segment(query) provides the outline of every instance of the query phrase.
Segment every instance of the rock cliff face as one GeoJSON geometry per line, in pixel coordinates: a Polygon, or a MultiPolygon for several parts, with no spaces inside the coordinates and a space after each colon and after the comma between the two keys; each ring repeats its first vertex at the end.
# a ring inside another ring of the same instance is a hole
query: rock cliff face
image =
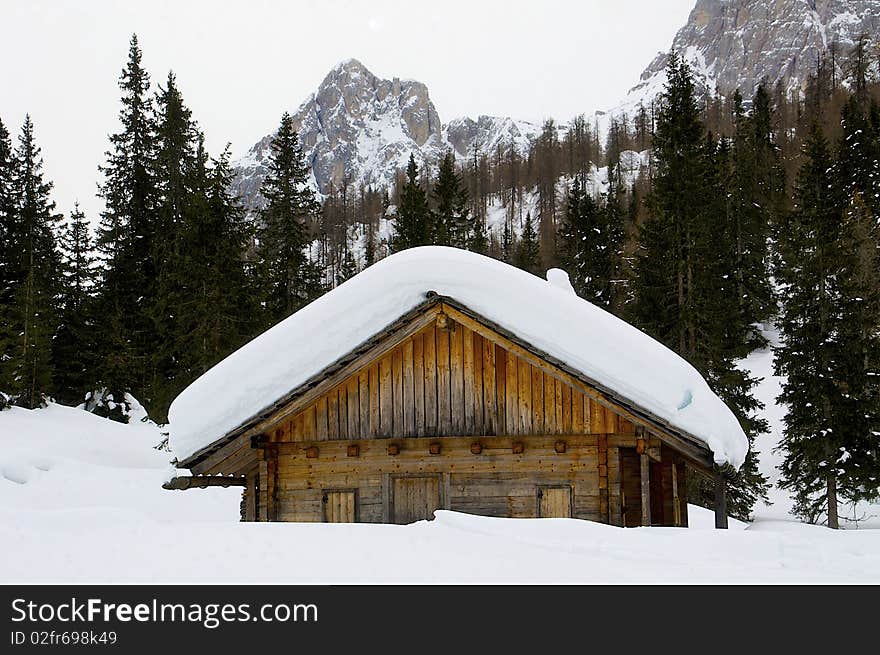
{"type": "MultiPolygon", "coordinates": [[[[749,99],[762,80],[767,79],[772,84],[782,81],[788,91],[802,90],[820,55],[836,48],[840,55],[837,74],[841,74],[846,54],[862,34],[875,40],[880,32],[880,0],[698,0],[686,23],[676,35],[672,47],[688,60],[704,87],[726,95],[738,89],[749,99]]],[[[630,92],[620,109],[634,108],[640,102],[649,102],[663,87],[668,54],[660,53],[642,74],[640,81],[630,92]]]]}
{"type": "MultiPolygon", "coordinates": [[[[472,155],[475,143],[481,152],[491,152],[499,144],[513,142],[522,152],[528,148],[529,139],[540,131],[537,126],[504,118],[481,116],[475,121],[469,118],[457,119],[444,126],[424,84],[414,80],[380,79],[357,60],[351,59],[337,65],[293,115],[295,127],[312,171],[312,185],[323,195],[346,183],[356,185],[391,186],[398,170],[405,167],[412,152],[420,166],[434,164],[446,151],[453,151],[460,159],[472,155]]],[[[235,190],[242,195],[247,207],[259,207],[259,189],[265,175],[271,133],[253,146],[246,156],[236,162],[235,190]]]]}

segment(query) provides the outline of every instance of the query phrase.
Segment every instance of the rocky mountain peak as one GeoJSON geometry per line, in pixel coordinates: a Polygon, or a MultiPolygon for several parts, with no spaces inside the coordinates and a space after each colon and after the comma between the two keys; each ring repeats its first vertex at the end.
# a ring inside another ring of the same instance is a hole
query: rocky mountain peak
{"type": "MultiPolygon", "coordinates": [[[[315,91],[302,103],[293,116],[293,121],[312,171],[312,184],[318,192],[325,195],[345,184],[389,187],[412,153],[419,165],[433,164],[446,152],[452,149],[460,158],[472,154],[475,142],[483,153],[501,142],[511,142],[523,152],[528,148],[529,138],[538,132],[537,127],[521,121],[484,116],[475,121],[460,118],[444,129],[425,83],[413,80],[383,79],[374,74],[356,59],[346,59],[332,68],[315,91]]],[[[247,207],[255,208],[260,206],[259,189],[266,172],[266,164],[272,135],[270,133],[253,146],[246,156],[237,161],[234,188],[243,198],[247,207]]]]}
{"type": "MultiPolygon", "coordinates": [[[[803,90],[810,74],[815,71],[817,58],[835,47],[838,53],[838,75],[842,78],[845,56],[862,34],[874,37],[880,32],[880,0],[697,0],[687,22],[676,34],[672,47],[686,58],[704,88],[727,95],[738,89],[749,99],[761,81],[766,80],[772,85],[781,82],[789,93],[803,90]]],[[[633,113],[640,103],[647,105],[663,89],[668,53],[659,53],[642,74],[639,82],[620,105],[604,114],[633,113]]]]}

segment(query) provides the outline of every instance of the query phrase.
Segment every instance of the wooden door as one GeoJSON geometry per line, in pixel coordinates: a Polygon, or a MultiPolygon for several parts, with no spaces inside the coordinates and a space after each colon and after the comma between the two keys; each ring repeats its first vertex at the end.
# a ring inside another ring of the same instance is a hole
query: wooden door
{"type": "Polygon", "coordinates": [[[564,487],[543,487],[539,489],[539,517],[548,518],[571,518],[572,514],[572,490],[569,485],[564,487]]]}
{"type": "Polygon", "coordinates": [[[664,490],[664,472],[662,463],[651,461],[649,468],[650,492],[651,520],[651,524],[655,526],[673,525],[672,516],[666,516],[665,509],[666,504],[664,490]]]}
{"type": "Polygon", "coordinates": [[[621,479],[620,491],[621,495],[622,514],[624,527],[637,527],[641,525],[641,480],[640,457],[634,448],[619,448],[619,464],[621,479]]]}
{"type": "Polygon", "coordinates": [[[324,494],[324,521],[334,523],[352,523],[356,522],[356,491],[329,491],[324,494]]]}
{"type": "Polygon", "coordinates": [[[421,476],[415,477],[405,476],[393,478],[392,487],[392,522],[399,524],[406,524],[421,520],[432,520],[434,510],[441,508],[440,487],[440,476],[421,476]]]}

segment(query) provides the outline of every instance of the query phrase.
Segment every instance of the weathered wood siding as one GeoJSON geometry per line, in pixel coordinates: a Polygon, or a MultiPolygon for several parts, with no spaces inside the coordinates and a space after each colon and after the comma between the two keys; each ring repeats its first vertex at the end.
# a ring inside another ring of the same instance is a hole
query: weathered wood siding
{"type": "Polygon", "coordinates": [[[267,430],[271,442],[292,442],[426,436],[633,433],[635,427],[611,408],[601,405],[563,381],[564,375],[554,376],[463,325],[457,324],[452,332],[439,329],[432,325],[405,339],[375,361],[369,362],[298,412],[267,430]]]}
{"type": "Polygon", "coordinates": [[[539,516],[540,498],[538,492],[542,487],[571,487],[573,517],[601,521],[597,436],[591,435],[567,436],[565,453],[556,452],[557,436],[532,436],[525,440],[522,453],[513,454],[514,439],[509,437],[455,437],[442,440],[438,454],[431,454],[432,438],[401,439],[392,441],[360,440],[357,456],[349,456],[349,442],[319,442],[278,444],[277,465],[262,468],[273,471],[274,479],[267,481],[261,504],[261,516],[271,516],[273,503],[276,521],[325,521],[324,497],[327,492],[342,489],[356,491],[358,520],[362,522],[392,522],[394,479],[407,476],[439,476],[444,508],[481,515],[535,518],[539,516]],[[317,443],[318,457],[309,458],[306,449],[317,443]],[[399,450],[398,455],[389,455],[388,446],[393,443],[399,450]],[[477,440],[481,451],[476,455],[471,447],[477,440]]]}
{"type": "MultiPolygon", "coordinates": [[[[338,492],[349,492],[357,507],[346,509],[345,518],[353,512],[358,522],[395,522],[394,496],[397,479],[433,477],[439,481],[439,507],[480,515],[531,518],[541,516],[541,489],[557,487],[571,488],[572,516],[616,525],[641,526],[640,461],[630,437],[619,435],[583,435],[565,437],[565,453],[557,452],[557,436],[534,436],[523,439],[523,453],[513,453],[514,437],[455,437],[443,440],[436,455],[430,451],[438,442],[428,437],[387,441],[365,440],[357,442],[357,455],[352,454],[351,443],[329,442],[289,443],[266,449],[267,460],[260,467],[258,481],[246,488],[245,503],[252,503],[251,492],[259,493],[258,520],[307,521],[340,520],[327,503],[338,502],[338,492]],[[608,443],[609,512],[607,517],[603,509],[599,445],[602,439],[608,443]],[[626,516],[622,514],[621,497],[626,494],[626,516]],[[397,455],[389,455],[389,445],[397,446],[397,455]],[[307,456],[314,443],[318,456],[307,456]]],[[[662,516],[652,516],[654,525],[676,525],[673,482],[677,485],[679,500],[678,525],[687,526],[687,513],[684,462],[671,448],[661,446],[662,461],[651,488],[664,487],[662,516]]]]}

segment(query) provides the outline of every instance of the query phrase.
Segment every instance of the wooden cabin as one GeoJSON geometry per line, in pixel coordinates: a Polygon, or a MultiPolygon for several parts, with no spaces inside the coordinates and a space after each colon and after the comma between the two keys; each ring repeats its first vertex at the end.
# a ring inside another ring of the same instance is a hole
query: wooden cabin
{"type": "MultiPolygon", "coordinates": [[[[166,486],[174,489],[233,484],[242,486],[241,520],[278,521],[406,523],[432,518],[434,510],[444,509],[494,517],[572,517],[623,526],[688,526],[687,467],[713,476],[713,454],[701,439],[685,433],[538,348],[454,298],[429,292],[424,300],[352,350],[340,353],[334,362],[225,434],[207,435],[206,446],[177,462],[193,476],[177,478],[166,486]]],[[[726,517],[719,506],[719,526],[726,517]]]]}

